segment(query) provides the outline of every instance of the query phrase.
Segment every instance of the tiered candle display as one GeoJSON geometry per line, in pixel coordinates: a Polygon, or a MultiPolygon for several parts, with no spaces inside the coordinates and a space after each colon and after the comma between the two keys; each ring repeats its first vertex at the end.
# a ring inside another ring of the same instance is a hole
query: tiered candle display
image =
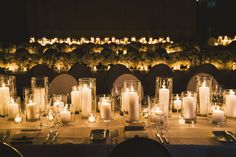
{"type": "Polygon", "coordinates": [[[234,118],[235,120],[236,116],[236,89],[228,89],[224,90],[224,101],[226,109],[226,116],[229,118],[234,118]]]}
{"type": "Polygon", "coordinates": [[[172,109],[171,102],[172,88],[173,80],[174,79],[170,78],[157,77],[156,80],[156,97],[159,101],[159,107],[164,111],[166,116],[170,116],[171,114],[172,109]]]}
{"type": "Polygon", "coordinates": [[[182,116],[184,119],[186,123],[195,123],[197,119],[195,118],[197,118],[196,114],[197,104],[196,106],[197,98],[197,94],[195,92],[187,91],[186,92],[182,92],[182,116]]]}
{"type": "Polygon", "coordinates": [[[81,116],[83,117],[87,117],[92,113],[96,111],[96,79],[94,78],[82,78],[80,79],[79,80],[79,86],[81,93],[80,92],[81,96],[81,116]]]}
{"type": "Polygon", "coordinates": [[[75,105],[75,112],[80,112],[81,110],[81,89],[80,91],[79,86],[74,86],[72,87],[71,96],[71,103],[75,105]]]}
{"type": "Polygon", "coordinates": [[[31,84],[33,95],[34,103],[36,103],[40,108],[40,112],[43,113],[46,111],[46,107],[48,98],[48,77],[32,77],[31,80],[31,84]]]}
{"type": "Polygon", "coordinates": [[[211,99],[212,83],[212,77],[208,76],[197,76],[197,84],[198,100],[198,114],[204,116],[206,116],[208,112],[208,109],[210,109],[211,103],[211,99]]]}
{"type": "Polygon", "coordinates": [[[134,122],[138,122],[140,118],[140,114],[141,106],[140,99],[141,83],[140,81],[128,80],[126,81],[124,81],[122,96],[122,109],[125,116],[125,120],[128,122],[132,123],[134,122]]]}
{"type": "Polygon", "coordinates": [[[98,107],[100,111],[100,115],[101,119],[105,121],[106,122],[108,122],[112,120],[113,107],[112,104],[111,99],[109,95],[104,95],[102,96],[101,96],[97,99],[99,99],[98,102],[98,107]]]}

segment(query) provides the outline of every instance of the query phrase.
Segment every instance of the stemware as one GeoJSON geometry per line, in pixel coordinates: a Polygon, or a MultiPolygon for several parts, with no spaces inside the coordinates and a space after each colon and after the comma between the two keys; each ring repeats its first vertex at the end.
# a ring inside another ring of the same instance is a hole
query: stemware
{"type": "Polygon", "coordinates": [[[166,134],[168,130],[168,118],[167,116],[163,114],[162,115],[158,114],[160,115],[157,115],[156,126],[157,131],[157,135],[160,139],[162,143],[164,143],[163,139],[163,137],[165,141],[168,145],[169,142],[166,136],[166,134]]]}

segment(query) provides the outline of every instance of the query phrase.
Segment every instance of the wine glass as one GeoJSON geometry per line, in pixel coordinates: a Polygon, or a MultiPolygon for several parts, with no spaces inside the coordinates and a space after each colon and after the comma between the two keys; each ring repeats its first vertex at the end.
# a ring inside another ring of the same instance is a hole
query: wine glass
{"type": "MultiPolygon", "coordinates": [[[[158,114],[157,117],[156,122],[157,136],[161,139],[159,140],[164,140],[161,138],[164,138],[165,142],[168,143],[169,143],[168,139],[166,138],[166,134],[168,130],[168,117],[163,114],[162,115],[158,114]]],[[[164,141],[161,142],[164,143],[164,141]]]]}
{"type": "Polygon", "coordinates": [[[141,102],[142,110],[142,114],[141,112],[143,120],[145,126],[148,127],[150,127],[148,125],[148,121],[150,109],[150,104],[151,104],[150,100],[151,102],[150,97],[149,95],[145,96],[144,96],[141,102]]]}

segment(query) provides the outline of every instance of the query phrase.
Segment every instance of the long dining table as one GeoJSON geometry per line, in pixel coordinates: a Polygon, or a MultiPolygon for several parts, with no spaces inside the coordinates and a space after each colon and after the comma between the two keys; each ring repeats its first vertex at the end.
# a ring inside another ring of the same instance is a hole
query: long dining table
{"type": "MultiPolygon", "coordinates": [[[[108,156],[110,151],[118,144],[126,139],[136,135],[143,136],[157,140],[156,134],[157,130],[154,126],[144,120],[145,129],[141,131],[132,131],[130,132],[124,131],[124,127],[131,124],[126,123],[123,117],[117,114],[109,124],[102,121],[97,117],[95,123],[89,123],[87,119],[80,118],[80,116],[76,114],[74,123],[67,125],[62,125],[58,130],[58,135],[53,143],[49,142],[45,144],[45,140],[49,132],[48,125],[46,118],[36,122],[28,122],[24,121],[20,123],[16,123],[12,121],[7,121],[4,117],[0,118],[0,133],[6,132],[6,130],[10,130],[10,134],[5,141],[11,144],[21,151],[25,157],[44,157],[59,156],[57,157],[78,156],[104,157],[108,156]],[[106,142],[98,143],[92,142],[90,138],[90,132],[95,129],[109,129],[110,135],[106,142]],[[29,136],[29,140],[16,142],[18,137],[26,138],[29,136]]],[[[225,124],[218,126],[210,123],[207,117],[198,117],[196,123],[180,123],[178,114],[174,113],[168,120],[168,130],[166,134],[170,144],[165,144],[166,148],[169,150],[173,157],[183,157],[187,156],[196,157],[236,157],[236,142],[220,143],[212,132],[215,131],[221,131],[228,130],[232,132],[236,132],[236,121],[232,120],[228,120],[225,124]]]]}

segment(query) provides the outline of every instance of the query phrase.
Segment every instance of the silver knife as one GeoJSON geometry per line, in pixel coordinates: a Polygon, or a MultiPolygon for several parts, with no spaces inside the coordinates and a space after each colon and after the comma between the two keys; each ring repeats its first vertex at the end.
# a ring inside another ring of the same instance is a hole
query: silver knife
{"type": "Polygon", "coordinates": [[[162,136],[165,140],[167,145],[168,143],[169,145],[169,141],[165,135],[163,135],[162,136]]]}
{"type": "Polygon", "coordinates": [[[233,138],[234,141],[236,141],[236,137],[233,135],[234,134],[229,131],[225,130],[224,132],[232,138],[233,138]]]}
{"type": "Polygon", "coordinates": [[[58,135],[59,133],[59,131],[57,131],[53,137],[50,143],[50,144],[54,144],[53,143],[58,135]]]}
{"type": "Polygon", "coordinates": [[[159,139],[162,145],[163,143],[164,145],[164,142],[162,138],[158,132],[156,135],[159,139]]]}
{"type": "Polygon", "coordinates": [[[51,133],[49,131],[45,139],[44,144],[48,144],[47,143],[51,135],[51,133]]]}
{"type": "Polygon", "coordinates": [[[6,138],[10,136],[10,129],[8,129],[6,130],[5,131],[2,139],[3,143],[6,139],[6,138]]]}

